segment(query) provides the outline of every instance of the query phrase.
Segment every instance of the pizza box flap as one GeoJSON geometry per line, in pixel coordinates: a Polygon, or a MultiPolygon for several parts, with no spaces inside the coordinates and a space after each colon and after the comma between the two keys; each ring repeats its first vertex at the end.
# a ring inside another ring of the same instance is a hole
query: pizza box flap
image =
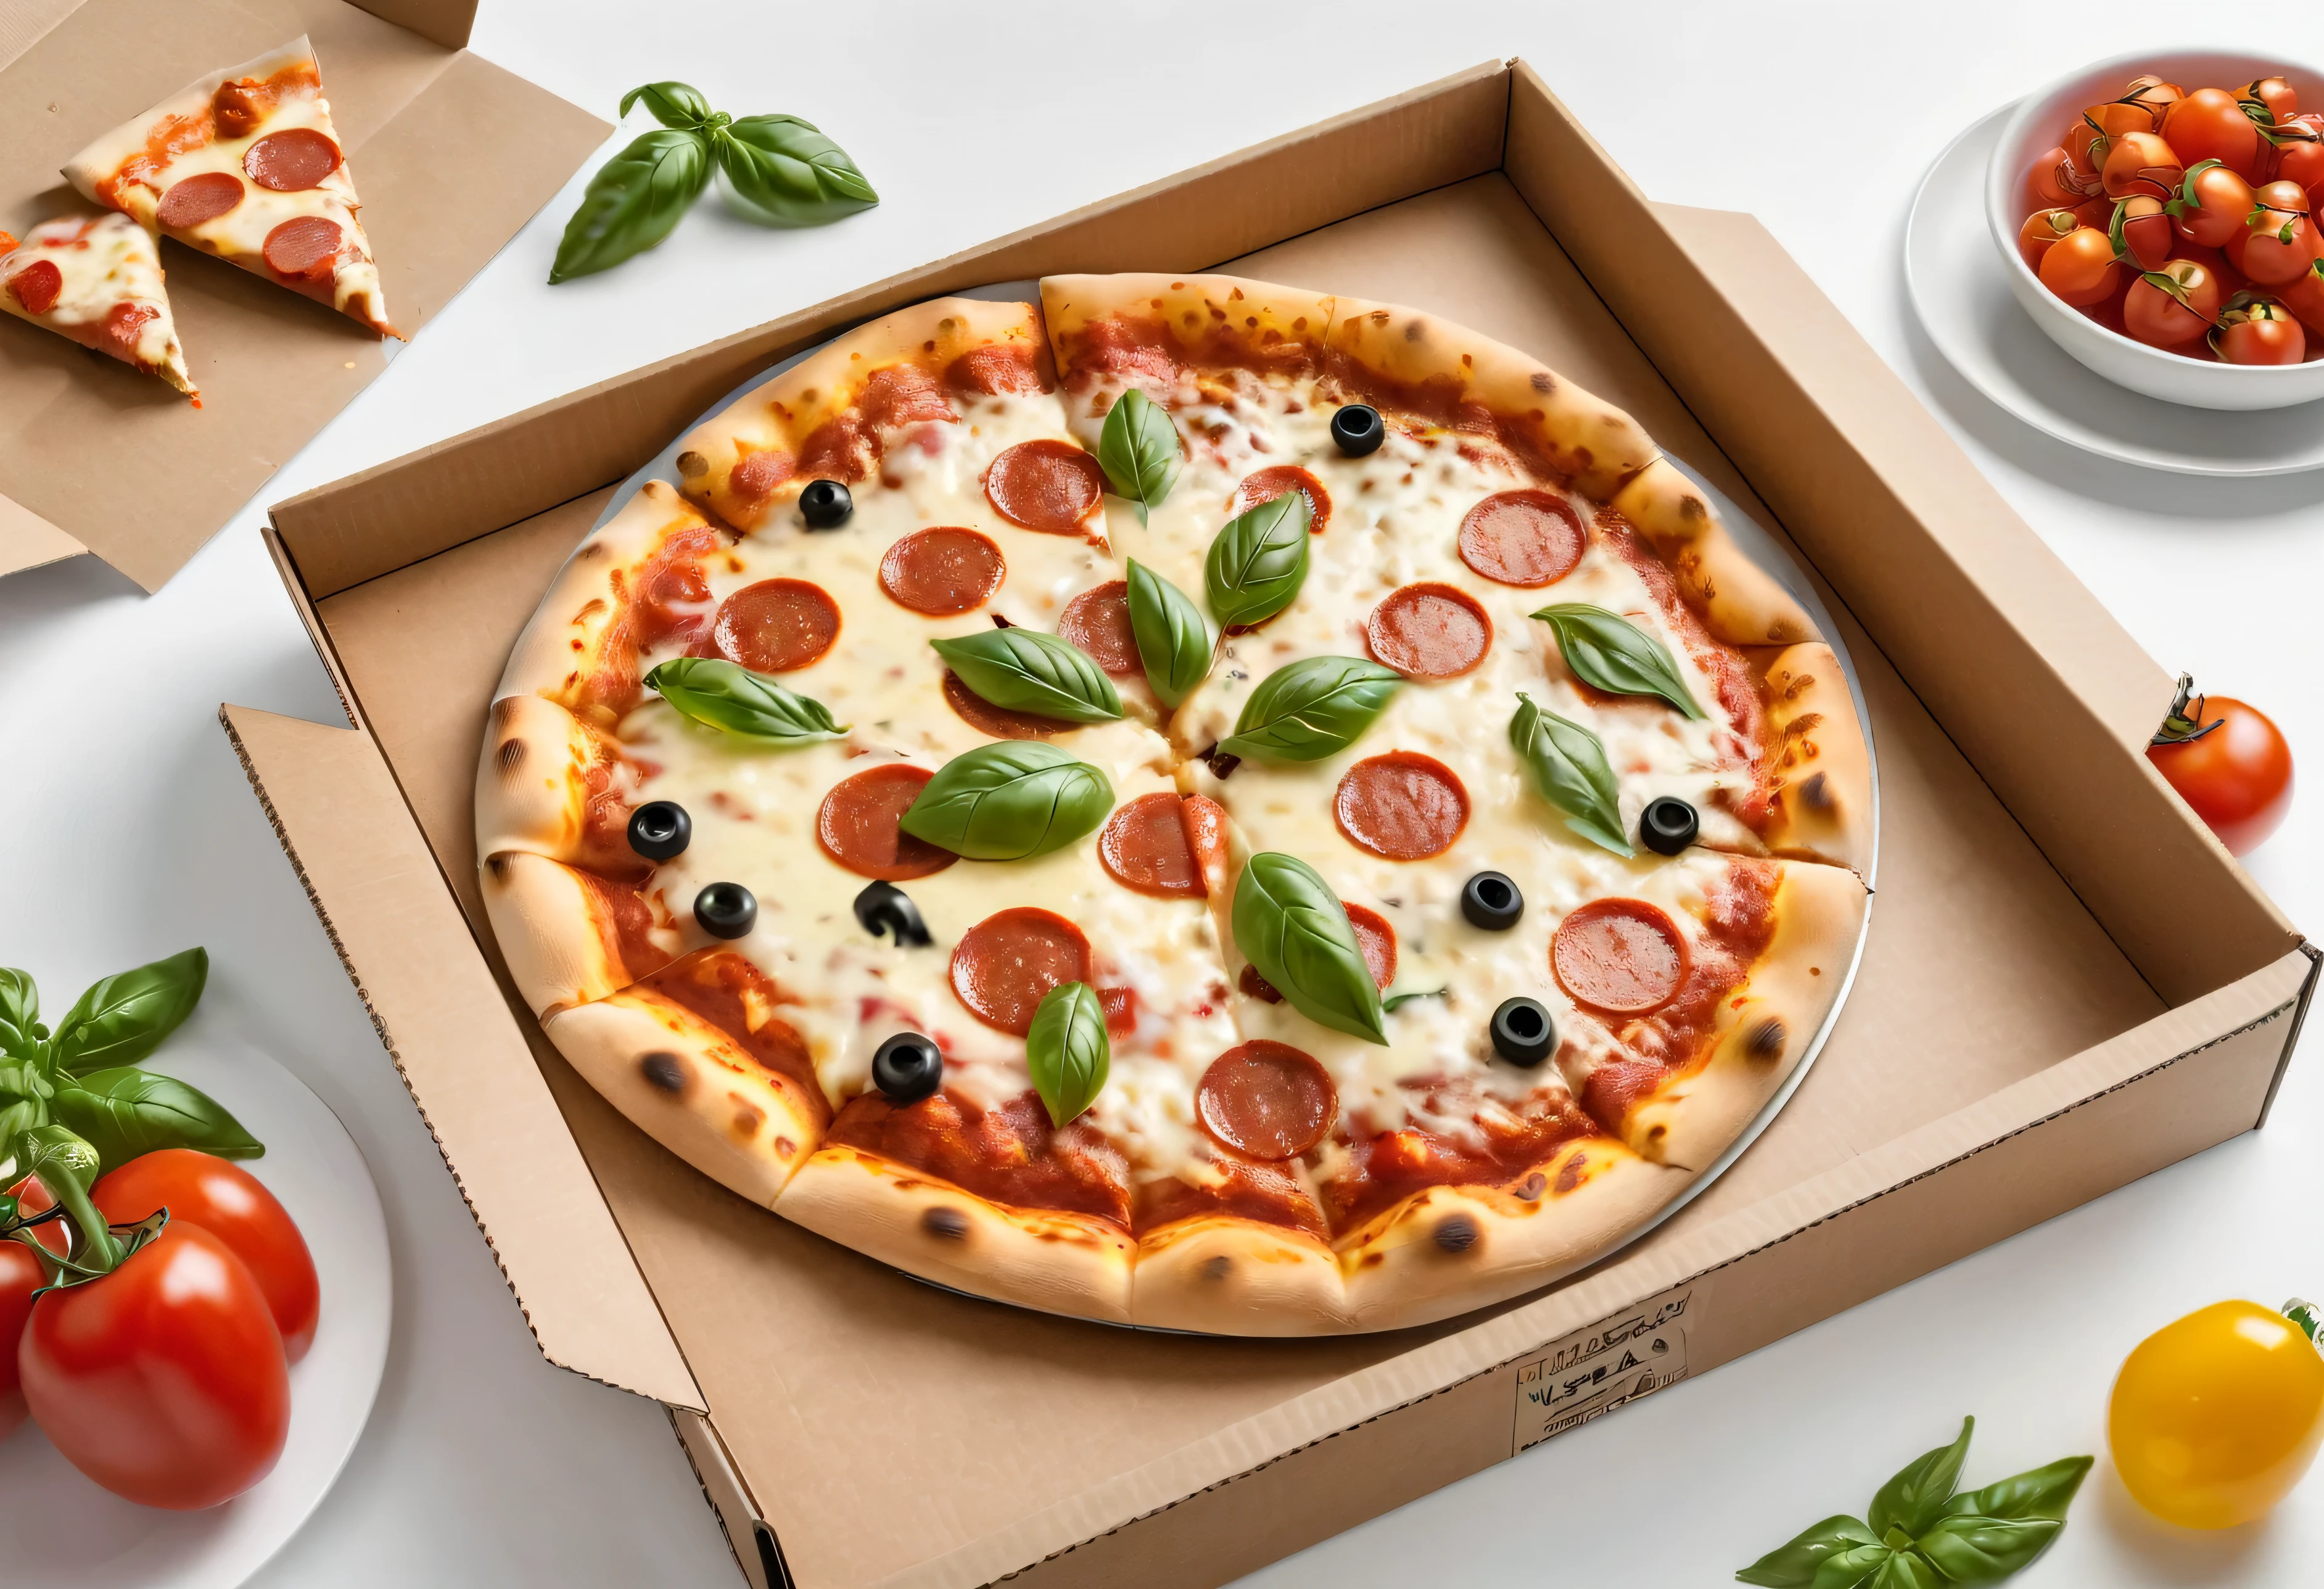
{"type": "MultiPolygon", "coordinates": [[[[200,75],[308,34],[318,58],[394,319],[407,337],[418,333],[558,190],[610,129],[603,121],[463,49],[474,0],[0,0],[0,226],[17,233],[41,220],[93,212],[58,171],[85,143],[200,75]],[[455,158],[476,176],[456,206],[442,202],[443,172],[455,158]]],[[[10,316],[0,328],[0,575],[88,549],[149,590],[158,588],[306,442],[384,369],[401,346],[231,264],[165,239],[161,254],[190,370],[204,396],[198,410],[161,382],[10,316]]]]}

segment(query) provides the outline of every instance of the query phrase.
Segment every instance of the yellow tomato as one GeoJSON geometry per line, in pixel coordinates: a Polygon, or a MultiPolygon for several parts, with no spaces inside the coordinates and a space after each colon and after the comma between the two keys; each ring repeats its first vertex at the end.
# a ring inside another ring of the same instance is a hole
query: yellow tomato
{"type": "Polygon", "coordinates": [[[2255,1302],[2225,1301],[2182,1317],[2147,1338],[2127,1358],[2114,1386],[2109,1404],[2109,1440],[2116,1465],[2131,1494],[2145,1508],[2169,1522],[2193,1529],[2225,1529],[2255,1520],[2272,1509],[2307,1471],[2324,1438],[2324,1356],[2293,1321],[2255,1302]]]}

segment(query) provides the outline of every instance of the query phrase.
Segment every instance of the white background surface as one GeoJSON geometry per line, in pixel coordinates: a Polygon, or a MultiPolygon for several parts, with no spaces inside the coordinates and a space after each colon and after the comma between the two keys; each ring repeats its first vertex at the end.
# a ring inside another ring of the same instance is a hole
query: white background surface
{"type": "MultiPolygon", "coordinates": [[[[1653,197],[1756,212],[1932,406],[2010,500],[2164,665],[2257,699],[2279,719],[2310,778],[2324,781],[2324,699],[2319,699],[2316,593],[2324,588],[2324,475],[2240,484],[2167,477],[2082,457],[2010,421],[1953,377],[1910,324],[1899,269],[1901,221],[1926,163],[1972,118],[2089,58],[2191,40],[2324,58],[2324,25],[2311,6],[1965,1],[1941,7],[1237,3],[1230,10],[1120,0],[1003,9],[963,5],[668,5],[629,0],[486,0],[474,46],[488,58],[609,115],[621,93],[641,80],[676,77],[734,114],[784,110],[807,116],[844,143],[885,202],[819,232],[764,232],[698,208],[659,252],[579,282],[543,285],[578,178],[365,393],[277,477],[272,501],[641,364],[1485,60],[1522,54],[1653,197]]],[[[387,1201],[396,1273],[395,1332],[385,1382],[367,1434],[336,1492],[259,1583],[727,1586],[736,1579],[659,1409],[547,1367],[402,1090],[213,719],[221,699],[336,721],[336,702],[255,535],[258,503],[155,597],[89,559],[0,581],[0,962],[34,969],[51,995],[196,941],[216,965],[199,1028],[244,1037],[294,1067],[345,1119],[387,1201]]],[[[1710,1584],[1823,1515],[1858,1509],[1901,1462],[1949,1437],[1964,1411],[1981,1419],[1966,1478],[1978,1484],[2071,1451],[2102,1451],[2105,1391],[2123,1354],[2171,1318],[2221,1297],[2324,1293],[2324,1087],[2312,1034],[2264,1132],[2245,1137],[1700,1380],[1682,1385],[1257,1575],[1265,1588],[1458,1582],[1710,1584]]],[[[2324,1555],[2324,1477],[2246,1530],[2189,1537],[2144,1523],[2101,1464],[2060,1544],[2025,1581],[2043,1587],[2310,1582],[2324,1555]]],[[[2251,869],[2297,921],[2324,922],[2324,781],[2251,869]]]]}

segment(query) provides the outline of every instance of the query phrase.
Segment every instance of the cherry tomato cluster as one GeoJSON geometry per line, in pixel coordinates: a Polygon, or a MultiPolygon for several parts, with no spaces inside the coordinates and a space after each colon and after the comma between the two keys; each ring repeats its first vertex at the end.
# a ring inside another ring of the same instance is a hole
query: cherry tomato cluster
{"type": "Polygon", "coordinates": [[[247,1490],[272,1471],[288,1436],[290,1408],[289,1367],[312,1345],[319,1312],[319,1284],[309,1248],[289,1215],[262,1184],[231,1162],[192,1149],[162,1149],[134,1159],[97,1178],[87,1197],[128,1252],[101,1272],[91,1237],[46,1215],[57,1204],[40,1178],[12,1187],[24,1226],[0,1243],[0,1435],[29,1412],[60,1452],[87,1475],[113,1492],[145,1505],[184,1510],[215,1506],[247,1490]]]}
{"type": "Polygon", "coordinates": [[[2310,357],[2310,336],[2324,340],[2324,239],[2312,212],[2324,192],[2324,114],[2301,111],[2296,92],[2282,76],[2256,79],[2237,88],[2181,88],[2151,75],[2132,79],[2119,98],[2089,107],[2029,171],[2019,250],[2052,293],[2108,328],[2153,347],[2190,357],[2253,365],[2298,364],[2310,357]]]}

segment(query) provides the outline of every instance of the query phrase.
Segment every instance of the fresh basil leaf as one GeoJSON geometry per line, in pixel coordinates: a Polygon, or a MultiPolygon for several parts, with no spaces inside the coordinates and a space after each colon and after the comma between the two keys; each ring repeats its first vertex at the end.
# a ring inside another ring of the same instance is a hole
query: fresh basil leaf
{"type": "Polygon", "coordinates": [[[28,1038],[34,1037],[39,1013],[38,988],[29,973],[12,967],[0,967],[0,1024],[13,1028],[28,1038]]]}
{"type": "MultiPolygon", "coordinates": [[[[45,1101],[38,1098],[24,1097],[0,1108],[0,1143],[12,1142],[21,1133],[50,1123],[50,1112],[45,1101]]],[[[13,1159],[0,1160],[0,1184],[12,1184],[16,1178],[13,1159]]]]}
{"type": "Polygon", "coordinates": [[[1247,960],[1298,1011],[1317,1023],[1387,1046],[1379,993],[1342,901],[1313,868],[1287,855],[1264,851],[1250,857],[1236,888],[1231,919],[1234,939],[1247,960]]]}
{"type": "Polygon", "coordinates": [[[1942,1575],[1917,1550],[1895,1550],[1879,1564],[1868,1578],[1863,1580],[1865,1589],[1940,1589],[1944,1582],[1942,1575]]]}
{"type": "Polygon", "coordinates": [[[1888,1546],[1876,1541],[1850,1546],[1824,1557],[1808,1581],[1810,1589],[1852,1589],[1869,1584],[1874,1575],[1895,1554],[1888,1546]]]}
{"type": "Polygon", "coordinates": [[[132,1063],[147,1056],[191,1013],[204,991],[208,964],[205,949],[198,947],[101,979],[88,989],[57,1028],[51,1045],[58,1068],[68,1073],[132,1063]]]}
{"type": "Polygon", "coordinates": [[[1071,723],[1086,724],[1120,719],[1123,715],[1119,695],[1108,677],[1086,653],[1063,638],[1025,627],[983,630],[961,638],[930,641],[955,674],[978,697],[997,707],[1071,723]]]}
{"type": "Polygon", "coordinates": [[[777,747],[788,747],[838,738],[847,732],[819,701],[789,689],[772,678],[720,659],[682,658],[659,664],[643,680],[684,716],[727,733],[777,747]]]}
{"type": "Polygon", "coordinates": [[[144,1153],[165,1148],[193,1148],[226,1159],[260,1158],[265,1150],[224,1107],[193,1086],[172,1077],[125,1067],[88,1073],[60,1088],[52,1105],[57,1119],[92,1145],[107,1170],[144,1153]]]}
{"type": "Polygon", "coordinates": [[[1917,1536],[1944,1512],[1946,1504],[1953,1495],[1973,1432],[1974,1418],[1966,1418],[1956,1439],[1950,1446],[1928,1451],[1895,1474],[1879,1490],[1868,1509],[1867,1520],[1876,1534],[1885,1536],[1892,1527],[1901,1527],[1908,1536],[1917,1536]]]}
{"type": "Polygon", "coordinates": [[[1738,1581],[1768,1589],[1808,1589],[1823,1561],[1838,1553],[1879,1541],[1860,1520],[1840,1514],[1822,1520],[1736,1574],[1738,1581]]]}
{"type": "Polygon", "coordinates": [[[1128,606],[1143,670],[1157,697],[1167,707],[1176,707],[1205,679],[1213,665],[1218,635],[1193,599],[1160,575],[1131,559],[1128,563],[1128,606]]]}
{"type": "Polygon", "coordinates": [[[1627,859],[1636,855],[1620,825],[1617,785],[1601,741],[1589,729],[1543,709],[1519,691],[1520,707],[1510,724],[1509,740],[1519,759],[1526,763],[1541,795],[1564,816],[1566,827],[1576,834],[1627,859]]]}
{"type": "Polygon", "coordinates": [[[1113,791],[1102,771],[1044,741],[1010,741],[981,746],[951,760],[932,777],[900,819],[901,830],[973,860],[1003,861],[1030,858],[1064,847],[1099,827],[1113,806],[1113,791]]]}
{"type": "Polygon", "coordinates": [[[1550,624],[1567,665],[1585,683],[1609,694],[1658,697],[1692,720],[1705,716],[1689,691],[1672,654],[1663,643],[1617,614],[1599,606],[1579,603],[1553,605],[1531,614],[1550,624]]]}
{"type": "Polygon", "coordinates": [[[664,127],[643,134],[593,175],[560,242],[549,279],[551,285],[613,267],[663,241],[709,181],[712,162],[709,138],[694,130],[664,127]]]}
{"type": "Polygon", "coordinates": [[[1274,671],[1252,691],[1239,717],[1233,734],[1218,744],[1219,753],[1266,762],[1301,762],[1323,760],[1347,748],[1378,718],[1405,679],[1397,671],[1365,659],[1323,655],[1300,661],[1274,671]]]}
{"type": "Polygon", "coordinates": [[[2065,1458],[1954,1497],[1943,1510],[1948,1515],[1968,1515],[2006,1520],[2046,1519],[2062,1520],[2094,1459],[2087,1455],[2065,1458]]]}
{"type": "Polygon", "coordinates": [[[618,114],[624,118],[637,102],[644,101],[650,113],[665,127],[699,131],[715,115],[706,97],[690,86],[671,80],[636,87],[622,97],[618,114]]]}
{"type": "Polygon", "coordinates": [[[1125,391],[1106,416],[1096,456],[1114,494],[1134,504],[1143,523],[1150,509],[1164,501],[1176,483],[1181,466],[1181,440],[1167,411],[1135,387],[1125,391]]]}
{"type": "Polygon", "coordinates": [[[22,1099],[37,1099],[44,1102],[55,1096],[55,1086],[43,1072],[42,1065],[29,1059],[0,1060],[0,1098],[12,1102],[22,1099]]]}
{"type": "Polygon", "coordinates": [[[1966,1585],[1998,1583],[2024,1568],[2040,1554],[2064,1525],[2061,1520],[2044,1518],[2006,1519],[1971,1515],[1945,1516],[1919,1537],[1916,1548],[1950,1581],[1966,1585]]]}
{"type": "Polygon", "coordinates": [[[1442,987],[1432,990],[1419,990],[1394,993],[1384,995],[1382,1001],[1382,1010],[1391,1012],[1414,1001],[1444,996],[1449,989],[1442,987]]]}
{"type": "Polygon", "coordinates": [[[1105,1086],[1110,1068],[1110,1039],[1102,1004],[1096,991],[1086,984],[1073,981],[1052,988],[1038,1006],[1026,1039],[1028,1068],[1055,1127],[1062,1128],[1087,1110],[1105,1086]]]}
{"type": "Polygon", "coordinates": [[[1215,536],[1205,559],[1205,587],[1210,608],[1222,626],[1250,625],[1281,612],[1296,596],[1308,571],[1310,511],[1304,493],[1290,490],[1231,520],[1215,536]]]}
{"type": "Polygon", "coordinates": [[[812,125],[795,116],[776,115],[742,117],[711,131],[722,194],[730,208],[759,224],[788,227],[823,225],[877,205],[880,198],[845,152],[812,125]]]}

